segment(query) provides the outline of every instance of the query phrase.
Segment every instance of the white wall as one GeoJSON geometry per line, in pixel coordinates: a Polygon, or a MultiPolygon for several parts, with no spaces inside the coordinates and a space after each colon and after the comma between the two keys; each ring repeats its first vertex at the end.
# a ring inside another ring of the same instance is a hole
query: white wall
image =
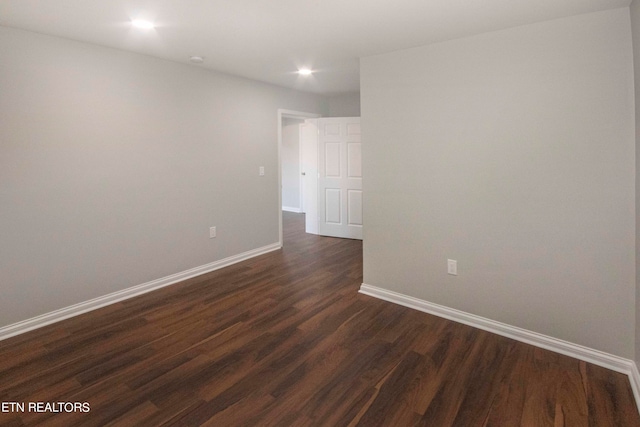
{"type": "Polygon", "coordinates": [[[640,213],[640,111],[640,1],[634,0],[630,7],[630,11],[633,39],[635,90],[635,121],[636,131],[635,135],[636,141],[636,200],[636,286],[635,301],[636,307],[635,314],[635,358],[636,364],[640,364],[640,260],[640,218],[637,213],[640,213]]]}
{"type": "Polygon", "coordinates": [[[278,242],[278,203],[277,108],[326,114],[328,110],[325,98],[212,72],[200,68],[82,43],[0,27],[0,282],[3,286],[0,301],[0,326],[5,325],[270,244],[278,242]],[[217,239],[209,239],[208,228],[217,225],[217,239]],[[266,175],[259,178],[258,167],[265,166],[266,175]]]}
{"type": "Polygon", "coordinates": [[[364,283],[377,286],[631,359],[634,353],[635,237],[635,159],[633,74],[629,9],[623,8],[535,24],[363,59],[361,65],[362,129],[368,147],[363,153],[365,204],[364,283]],[[446,258],[458,260],[458,276],[446,275],[446,258]]]}
{"type": "Polygon", "coordinates": [[[282,163],[282,202],[283,208],[294,209],[301,209],[300,184],[301,171],[300,168],[300,125],[304,120],[284,118],[282,132],[282,149],[281,153],[282,163]]]}
{"type": "Polygon", "coordinates": [[[329,108],[329,112],[328,117],[359,117],[361,112],[360,93],[349,93],[332,95],[327,97],[329,108]]]}

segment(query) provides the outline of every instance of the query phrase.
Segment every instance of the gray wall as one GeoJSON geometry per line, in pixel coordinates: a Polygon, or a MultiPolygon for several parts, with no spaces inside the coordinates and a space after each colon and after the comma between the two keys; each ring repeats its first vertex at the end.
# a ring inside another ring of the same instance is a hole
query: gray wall
{"type": "Polygon", "coordinates": [[[361,112],[360,93],[349,93],[333,95],[327,97],[329,108],[329,117],[359,117],[361,112]]]}
{"type": "Polygon", "coordinates": [[[0,284],[0,326],[8,324],[270,244],[278,242],[277,108],[327,114],[329,109],[325,98],[212,72],[186,64],[180,64],[106,48],[0,27],[0,284]],[[217,225],[217,239],[209,239],[208,228],[217,225]],[[266,175],[259,178],[258,167],[265,166],[266,175]]]}
{"type": "Polygon", "coordinates": [[[283,118],[282,141],[282,149],[281,153],[282,163],[282,207],[301,209],[300,190],[301,192],[300,183],[300,125],[305,120],[283,118]]]}
{"type": "Polygon", "coordinates": [[[363,59],[361,63],[362,129],[367,148],[363,153],[365,204],[364,283],[377,286],[631,359],[634,353],[635,241],[635,163],[633,69],[629,10],[624,8],[535,24],[363,59]],[[446,275],[446,259],[458,260],[458,276],[446,275]]]}
{"type": "Polygon", "coordinates": [[[640,132],[640,1],[634,0],[630,7],[630,11],[633,39],[635,89],[636,147],[636,290],[635,299],[636,303],[635,332],[635,358],[636,364],[640,364],[640,309],[640,269],[640,219],[638,215],[640,212],[640,172],[640,132]]]}

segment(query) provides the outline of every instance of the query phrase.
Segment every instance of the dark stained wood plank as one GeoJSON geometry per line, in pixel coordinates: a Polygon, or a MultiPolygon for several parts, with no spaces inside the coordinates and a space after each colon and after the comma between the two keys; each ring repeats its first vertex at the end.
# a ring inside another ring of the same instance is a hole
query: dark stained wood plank
{"type": "Polygon", "coordinates": [[[624,426],[640,426],[640,420],[628,379],[622,374],[457,323],[358,294],[362,278],[362,242],[330,238],[304,234],[304,215],[285,213],[285,245],[283,249],[0,342],[0,397],[1,401],[90,402],[90,413],[0,413],[0,426],[48,425],[55,426],[93,425],[314,426],[624,426]]]}

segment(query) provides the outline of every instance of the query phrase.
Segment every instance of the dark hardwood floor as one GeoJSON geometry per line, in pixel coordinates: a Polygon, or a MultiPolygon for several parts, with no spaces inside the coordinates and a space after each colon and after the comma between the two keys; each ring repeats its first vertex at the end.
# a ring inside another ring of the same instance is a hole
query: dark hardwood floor
{"type": "Polygon", "coordinates": [[[60,413],[42,412],[0,413],[0,425],[116,426],[196,425],[229,426],[640,426],[640,421],[627,377],[609,370],[473,328],[356,293],[362,281],[362,246],[360,241],[326,238],[304,234],[303,215],[285,213],[285,245],[284,249],[22,335],[0,342],[0,402],[89,402],[90,412],[60,413]]]}

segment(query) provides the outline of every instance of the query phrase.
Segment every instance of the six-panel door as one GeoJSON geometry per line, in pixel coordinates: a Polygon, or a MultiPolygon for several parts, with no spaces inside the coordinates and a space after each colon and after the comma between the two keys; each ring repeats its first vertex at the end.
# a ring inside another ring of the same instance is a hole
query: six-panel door
{"type": "Polygon", "coordinates": [[[318,196],[318,232],[322,235],[345,238],[362,239],[362,169],[360,117],[351,118],[323,118],[318,120],[319,135],[318,154],[319,175],[318,196]]]}

